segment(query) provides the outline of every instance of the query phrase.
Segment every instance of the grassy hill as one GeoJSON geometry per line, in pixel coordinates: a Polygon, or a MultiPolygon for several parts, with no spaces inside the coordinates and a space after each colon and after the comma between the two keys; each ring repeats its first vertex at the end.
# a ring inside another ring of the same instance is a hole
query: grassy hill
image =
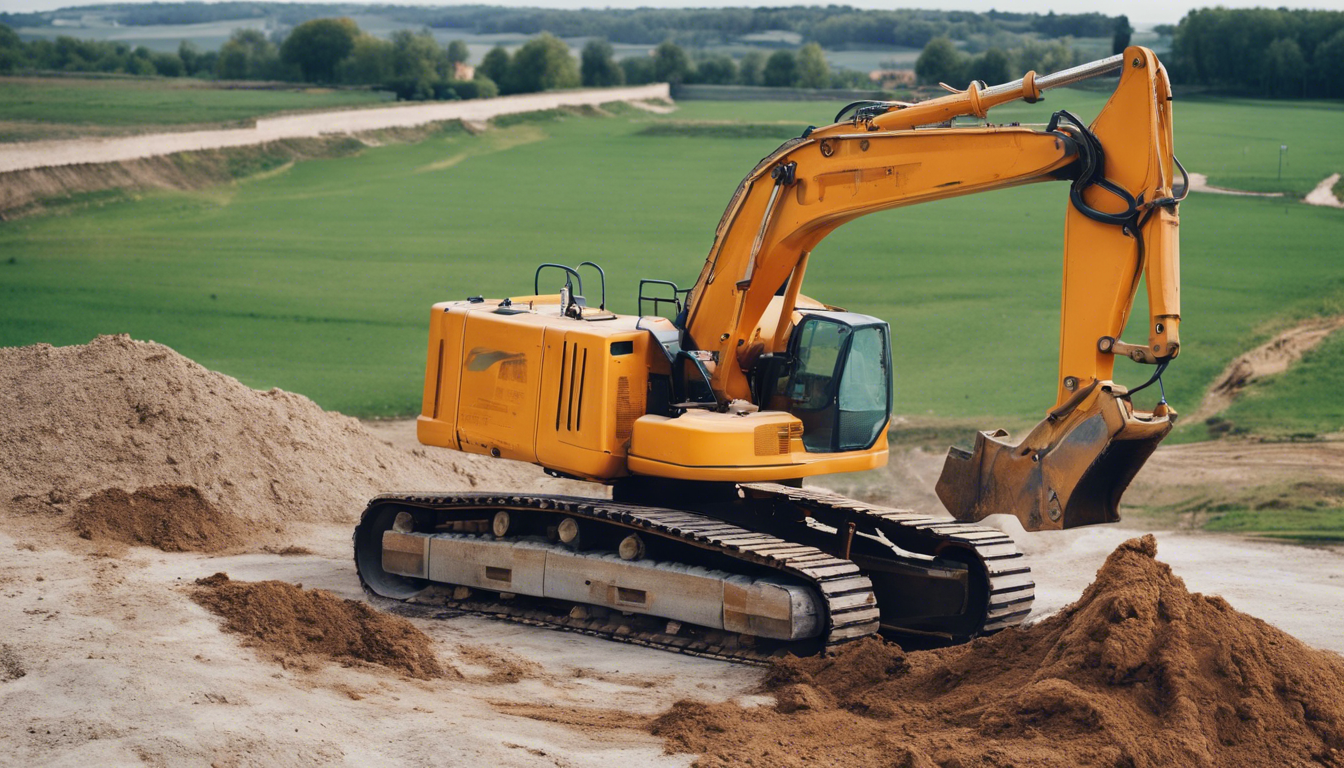
{"type": "Polygon", "coordinates": [[[370,91],[292,88],[276,89],[246,88],[234,89],[190,79],[128,78],[52,78],[0,77],[0,141],[23,141],[131,131],[137,129],[238,123],[277,112],[341,108],[377,103],[383,98],[370,91]]]}
{"type": "MultiPolygon", "coordinates": [[[[710,245],[715,224],[740,178],[779,142],[766,130],[645,130],[659,121],[826,124],[835,112],[833,104],[688,102],[668,117],[626,111],[608,119],[542,115],[479,135],[447,129],[420,143],[370,148],[357,157],[304,162],[257,179],[198,193],[162,193],[0,225],[0,345],[84,342],[97,333],[125,332],[169,344],[188,356],[258,387],[279,386],[309,395],[326,407],[364,416],[409,414],[418,409],[428,307],[439,299],[531,293],[533,266],[542,261],[597,261],[609,272],[609,307],[633,312],[638,277],[658,277],[691,284],[710,245]]],[[[1014,425],[1036,420],[1053,399],[1065,185],[1052,183],[873,215],[842,228],[816,249],[805,292],[825,301],[882,317],[893,325],[897,412],[1014,425]]],[[[1169,399],[1189,413],[1226,362],[1296,317],[1344,310],[1344,276],[1338,244],[1344,240],[1344,212],[1304,206],[1292,200],[1194,195],[1182,206],[1184,348],[1166,379],[1169,399]]],[[[1289,121],[1278,104],[1225,99],[1177,102],[1177,152],[1189,169],[1209,173],[1211,184],[1301,192],[1344,164],[1344,148],[1330,139],[1344,130],[1344,112],[1332,105],[1294,105],[1289,121]],[[1276,178],[1279,144],[1290,143],[1292,156],[1281,183],[1276,178]]],[[[1262,391],[1255,407],[1267,415],[1286,407],[1316,431],[1344,428],[1344,414],[1318,403],[1320,393],[1344,385],[1341,366],[1327,362],[1316,369],[1309,390],[1262,391]]],[[[1090,118],[1105,99],[1089,92],[1051,92],[1047,103],[995,110],[997,120],[1045,121],[1051,110],[1067,108],[1090,118]]],[[[1138,384],[1150,370],[1122,363],[1117,378],[1138,384]]]]}

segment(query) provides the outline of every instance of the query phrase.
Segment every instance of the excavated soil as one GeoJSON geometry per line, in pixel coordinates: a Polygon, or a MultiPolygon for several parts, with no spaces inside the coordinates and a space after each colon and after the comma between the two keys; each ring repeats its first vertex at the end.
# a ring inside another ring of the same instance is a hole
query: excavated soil
{"type": "Polygon", "coordinates": [[[1215,415],[1229,406],[1247,385],[1264,378],[1284,372],[1305,354],[1315,348],[1334,332],[1344,327],[1344,317],[1329,317],[1308,320],[1277,335],[1269,341],[1235,358],[1212,385],[1192,419],[1199,420],[1215,415]]]}
{"type": "Polygon", "coordinates": [[[199,489],[188,485],[166,484],[142,488],[130,493],[118,488],[105,489],[81,501],[74,511],[72,523],[77,533],[83,538],[95,541],[117,541],[128,544],[141,544],[172,552],[198,551],[217,552],[238,544],[242,537],[240,526],[233,517],[225,514],[204,498],[199,489]]]}
{"type": "MultiPolygon", "coordinates": [[[[0,348],[0,486],[0,512],[75,517],[88,535],[130,539],[169,549],[208,549],[230,543],[228,519],[260,534],[274,535],[277,525],[292,522],[353,521],[369,497],[391,490],[460,490],[475,486],[482,460],[445,451],[402,450],[371,434],[355,419],[324,410],[305,397],[280,390],[255,391],[232,378],[207,369],[158,343],[136,341],[123,336],[100,336],[85,346],[0,348]]],[[[521,482],[520,469],[495,462],[488,470],[493,489],[508,490],[521,482]]]]}
{"type": "Polygon", "coordinates": [[[776,705],[746,709],[734,704],[680,702],[649,726],[673,751],[702,753],[697,766],[841,766],[868,765],[957,768],[1000,766],[1189,766],[1229,768],[1260,766],[1344,766],[1344,658],[1313,649],[1268,624],[1232,609],[1223,599],[1189,592],[1167,565],[1157,561],[1154,537],[1130,540],[1113,552],[1081,598],[1061,613],[1024,630],[1011,630],[956,648],[910,653],[875,639],[856,644],[832,658],[791,659],[773,667],[763,687],[776,697],[776,705]]]}
{"type": "Polygon", "coordinates": [[[223,573],[197,580],[192,596],[195,601],[225,619],[224,630],[242,635],[245,641],[286,666],[310,667],[314,658],[334,660],[348,665],[373,664],[393,669],[416,679],[440,678],[452,670],[439,663],[430,638],[405,619],[376,611],[365,603],[340,598],[325,590],[304,590],[301,586],[278,581],[236,582],[223,573]]]}

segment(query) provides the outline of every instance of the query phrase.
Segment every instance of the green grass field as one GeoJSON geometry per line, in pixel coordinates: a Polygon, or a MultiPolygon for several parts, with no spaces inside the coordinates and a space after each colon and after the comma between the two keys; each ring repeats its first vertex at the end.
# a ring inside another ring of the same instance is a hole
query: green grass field
{"type": "MultiPolygon", "coordinates": [[[[632,312],[638,277],[662,277],[688,285],[698,272],[724,207],[741,176],[779,142],[764,130],[737,131],[747,137],[649,127],[663,122],[828,123],[838,104],[688,102],[666,118],[629,112],[610,118],[542,117],[476,136],[449,130],[420,143],[372,148],[356,157],[302,162],[278,174],[198,193],[159,193],[0,225],[0,345],[84,343],[95,334],[122,332],[167,343],[188,356],[258,387],[277,386],[307,394],[326,407],[361,416],[409,414],[418,408],[428,308],[435,300],[530,293],[535,263],[597,261],[608,269],[611,307],[632,312]]],[[[982,422],[1035,420],[1054,399],[1062,226],[1068,188],[1053,183],[873,215],[840,229],[815,251],[805,291],[819,299],[886,318],[893,326],[898,413],[982,422]]],[[[1229,358],[1263,340],[1291,318],[1344,309],[1339,243],[1344,241],[1344,213],[1281,200],[1195,195],[1182,207],[1184,348],[1165,380],[1174,406],[1188,413],[1229,358]]],[[[1208,172],[1216,185],[1249,186],[1276,159],[1284,111],[1279,103],[1213,100],[1178,103],[1178,151],[1189,169],[1208,172]]],[[[1293,165],[1285,170],[1284,188],[1309,188],[1332,168],[1344,167],[1344,147],[1328,139],[1344,132],[1344,111],[1331,107],[1293,107],[1293,165]]],[[[1344,366],[1326,361],[1302,389],[1262,390],[1252,405],[1272,421],[1277,408],[1290,407],[1317,432],[1344,427],[1336,399],[1323,396],[1344,386],[1344,366]]],[[[1090,117],[1104,100],[1093,93],[1051,93],[1046,104],[999,109],[998,120],[1044,121],[1052,109],[1068,108],[1090,117]]],[[[1138,384],[1150,370],[1123,364],[1117,378],[1138,384]]]]}
{"type": "MultiPolygon", "coordinates": [[[[65,125],[116,127],[164,126],[237,122],[282,111],[340,108],[376,103],[381,97],[369,91],[223,89],[209,86],[198,81],[151,79],[0,78],[0,120],[11,130],[20,127],[7,124],[26,123],[34,126],[65,125]]],[[[6,131],[0,127],[0,139],[6,131]]]]}
{"type": "Polygon", "coordinates": [[[1331,544],[1344,542],[1344,487],[1332,482],[1316,480],[1264,486],[1234,491],[1213,488],[1178,503],[1138,509],[1142,518],[1163,527],[1192,528],[1213,532],[1257,535],[1306,543],[1331,544]]]}

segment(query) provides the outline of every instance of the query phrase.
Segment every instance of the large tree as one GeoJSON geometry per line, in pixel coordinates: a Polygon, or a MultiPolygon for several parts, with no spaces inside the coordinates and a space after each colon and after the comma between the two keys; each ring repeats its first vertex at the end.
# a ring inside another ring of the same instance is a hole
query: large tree
{"type": "Polygon", "coordinates": [[[284,62],[299,67],[305,80],[312,82],[333,82],[336,78],[336,68],[352,51],[361,31],[352,19],[346,18],[325,18],[308,21],[295,27],[283,43],[280,53],[284,62]]]}
{"type": "Polygon", "coordinates": [[[1315,70],[1320,86],[1322,95],[1337,98],[1344,97],[1344,29],[1341,29],[1327,40],[1316,47],[1314,58],[1315,70]]]}
{"type": "Polygon", "coordinates": [[[936,84],[940,82],[956,84],[963,79],[964,64],[962,55],[948,37],[939,37],[930,41],[924,48],[915,64],[915,71],[919,81],[926,84],[936,84]]]}
{"type": "Polygon", "coordinates": [[[524,44],[511,58],[503,91],[513,93],[527,93],[562,88],[577,87],[581,83],[578,69],[567,45],[549,33],[543,33],[524,44]]]}
{"type": "Polygon", "coordinates": [[[446,51],[447,59],[450,64],[466,63],[470,57],[469,49],[466,43],[461,40],[452,40],[448,45],[446,51]]]}
{"type": "Polygon", "coordinates": [[[1272,98],[1301,98],[1305,93],[1308,70],[1307,62],[1297,42],[1291,39],[1280,38],[1271,43],[1266,51],[1263,78],[1263,94],[1272,98]]]}
{"type": "Polygon", "coordinates": [[[689,57],[681,47],[670,41],[665,41],[656,48],[654,54],[654,67],[656,80],[677,85],[686,81],[691,73],[691,65],[689,57]]]}
{"type": "Polygon", "coordinates": [[[698,61],[696,65],[696,81],[702,83],[724,85],[731,84],[736,81],[738,72],[737,67],[732,58],[724,54],[715,54],[698,61]]]}
{"type": "Polygon", "coordinates": [[[486,54],[477,70],[477,75],[490,79],[502,88],[507,77],[510,61],[510,56],[507,50],[501,46],[496,46],[486,54]]]}
{"type": "Polygon", "coordinates": [[[584,86],[603,87],[619,85],[625,81],[622,69],[615,63],[613,47],[606,40],[593,39],[586,44],[581,53],[581,81],[584,86]]]}
{"type": "Polygon", "coordinates": [[[448,78],[447,55],[430,33],[400,30],[392,34],[392,60],[395,77],[399,79],[412,80],[426,83],[448,78]]]}
{"type": "Polygon", "coordinates": [[[815,43],[809,43],[800,49],[797,59],[797,86],[804,88],[824,88],[830,86],[830,70],[825,58],[821,47],[815,43]]]}
{"type": "Polygon", "coordinates": [[[258,29],[236,29],[220,50],[216,65],[216,72],[219,77],[225,79],[262,79],[277,78],[281,76],[278,65],[279,55],[274,44],[258,29]]]}
{"type": "Polygon", "coordinates": [[[758,50],[753,50],[744,54],[738,66],[738,81],[744,85],[757,86],[761,85],[763,81],[763,72],[766,60],[765,54],[758,50]]]}
{"type": "Polygon", "coordinates": [[[779,50],[772,54],[767,60],[762,73],[763,85],[771,87],[791,87],[795,84],[797,77],[797,59],[791,50],[779,50]]]}
{"type": "Polygon", "coordinates": [[[991,86],[1006,83],[1013,79],[1012,64],[1010,57],[1006,52],[998,48],[990,48],[982,54],[971,60],[968,66],[969,79],[981,81],[991,86]]]}
{"type": "Polygon", "coordinates": [[[1116,18],[1114,28],[1112,46],[1113,54],[1123,53],[1126,48],[1130,45],[1133,30],[1126,15],[1121,15],[1116,18]]]}
{"type": "Polygon", "coordinates": [[[365,34],[357,38],[351,54],[340,66],[340,74],[343,82],[363,84],[381,84],[395,78],[393,46],[390,42],[365,34]]]}

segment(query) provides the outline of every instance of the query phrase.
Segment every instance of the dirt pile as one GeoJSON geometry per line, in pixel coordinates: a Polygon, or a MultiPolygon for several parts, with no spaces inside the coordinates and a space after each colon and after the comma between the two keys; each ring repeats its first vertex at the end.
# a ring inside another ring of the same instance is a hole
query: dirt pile
{"type": "Polygon", "coordinates": [[[434,653],[431,639],[403,618],[381,613],[364,603],[343,599],[323,590],[303,590],[302,586],[277,581],[235,582],[224,573],[197,580],[192,599],[225,619],[225,630],[243,635],[245,644],[259,649],[286,665],[311,666],[315,656],[348,664],[373,664],[383,666],[415,678],[428,679],[443,677],[447,672],[434,653]]]}
{"type": "MultiPolygon", "coordinates": [[[[206,368],[157,343],[135,341],[123,336],[100,336],[87,345],[56,348],[48,345],[0,349],[0,484],[0,510],[70,514],[83,497],[111,500],[117,491],[165,485],[190,488],[201,502],[243,522],[352,521],[368,498],[381,491],[426,489],[457,490],[476,485],[471,458],[448,452],[403,451],[372,435],[357,420],[324,410],[305,397],[279,390],[259,391],[206,368]]],[[[510,468],[491,466],[492,486],[508,489],[510,468]]]]}
{"type": "Polygon", "coordinates": [[[113,488],[96,493],[80,502],[74,511],[72,523],[77,533],[84,539],[150,545],[164,551],[179,552],[191,551],[216,552],[239,543],[241,531],[237,520],[225,514],[204,498],[194,486],[165,484],[138,489],[134,492],[113,488]]]}
{"type": "Polygon", "coordinates": [[[703,753],[699,766],[757,764],[777,766],[884,765],[954,768],[985,766],[1266,766],[1344,766],[1344,658],[1312,649],[1262,621],[1237,612],[1220,598],[1190,593],[1166,565],[1155,560],[1156,540],[1148,536],[1127,542],[1112,553],[1080,600],[1059,614],[1025,630],[1011,630],[955,648],[908,653],[874,639],[856,644],[834,658],[791,659],[773,668],[764,686],[776,695],[776,706],[745,709],[732,704],[679,703],[651,725],[673,750],[703,753]]]}

